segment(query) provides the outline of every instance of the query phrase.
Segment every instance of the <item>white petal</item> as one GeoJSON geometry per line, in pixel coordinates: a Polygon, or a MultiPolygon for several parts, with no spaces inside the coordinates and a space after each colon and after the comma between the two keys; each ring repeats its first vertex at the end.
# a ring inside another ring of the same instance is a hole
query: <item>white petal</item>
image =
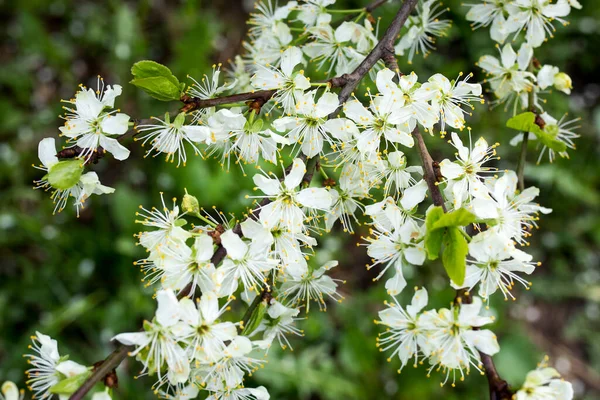
{"type": "Polygon", "coordinates": [[[332,200],[331,195],[327,189],[323,188],[308,188],[299,192],[297,196],[297,201],[304,206],[316,209],[324,210],[328,210],[331,206],[332,200]]]}
{"type": "Polygon", "coordinates": [[[306,172],[305,163],[299,158],[294,159],[292,168],[289,174],[286,175],[284,179],[284,183],[287,189],[292,190],[299,186],[306,172]]]}
{"type": "Polygon", "coordinates": [[[38,148],[38,155],[40,160],[44,166],[48,168],[57,163],[58,163],[58,159],[55,154],[57,154],[55,144],[55,138],[45,138],[40,141],[38,148]]]}
{"type": "Polygon", "coordinates": [[[129,122],[130,118],[127,114],[119,113],[115,115],[109,115],[104,118],[101,123],[101,127],[102,131],[106,134],[113,135],[121,135],[125,133],[129,130],[129,122]]]}
{"type": "Polygon", "coordinates": [[[235,260],[241,260],[246,254],[248,250],[247,244],[236,234],[232,230],[228,230],[221,235],[222,244],[225,248],[229,257],[235,260]]]}
{"type": "Polygon", "coordinates": [[[158,304],[155,316],[158,323],[165,327],[171,326],[179,321],[179,306],[177,298],[172,290],[161,290],[157,292],[156,297],[158,304]]]}
{"type": "Polygon", "coordinates": [[[118,142],[118,140],[102,135],[100,135],[99,142],[100,146],[101,146],[108,152],[112,154],[115,159],[120,160],[124,160],[128,158],[130,154],[130,150],[129,150],[118,142]]]}

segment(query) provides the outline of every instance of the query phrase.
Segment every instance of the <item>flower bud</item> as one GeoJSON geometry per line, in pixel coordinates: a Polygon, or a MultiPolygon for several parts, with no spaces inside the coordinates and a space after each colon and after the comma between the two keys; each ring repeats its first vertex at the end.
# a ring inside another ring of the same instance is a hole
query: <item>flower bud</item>
{"type": "Polygon", "coordinates": [[[572,81],[570,77],[570,76],[563,72],[560,72],[554,76],[553,83],[556,89],[563,92],[567,94],[571,94],[572,85],[572,81]]]}
{"type": "Polygon", "coordinates": [[[6,400],[17,400],[20,398],[20,394],[18,389],[16,385],[12,382],[11,381],[7,381],[3,383],[1,388],[1,392],[6,400]]]}
{"type": "Polygon", "coordinates": [[[61,190],[66,190],[71,188],[78,183],[83,171],[83,161],[76,159],[60,161],[50,167],[47,176],[47,180],[53,188],[61,190]]]}
{"type": "Polygon", "coordinates": [[[183,197],[181,205],[183,211],[189,214],[195,215],[199,213],[200,211],[199,203],[196,197],[189,195],[186,191],[186,193],[183,197]]]}

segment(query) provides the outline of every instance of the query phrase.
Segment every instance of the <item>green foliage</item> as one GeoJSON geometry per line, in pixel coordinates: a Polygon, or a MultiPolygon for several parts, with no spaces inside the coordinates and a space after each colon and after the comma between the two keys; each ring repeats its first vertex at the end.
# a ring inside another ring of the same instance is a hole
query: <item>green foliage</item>
{"type": "Polygon", "coordinates": [[[446,228],[443,238],[444,249],[442,255],[442,262],[447,273],[453,282],[460,286],[464,283],[466,264],[466,257],[468,253],[468,245],[466,240],[459,228],[453,226],[446,228]]]}
{"type": "Polygon", "coordinates": [[[78,159],[71,159],[58,162],[50,167],[47,177],[48,181],[53,188],[61,190],[65,190],[70,188],[77,184],[83,172],[83,162],[78,159]]]}
{"type": "Polygon", "coordinates": [[[163,101],[179,100],[186,84],[180,82],[171,72],[169,68],[156,62],[148,60],[143,60],[134,64],[131,69],[131,73],[135,78],[129,82],[142,89],[154,98],[163,101]]]}
{"type": "Polygon", "coordinates": [[[69,377],[62,380],[50,388],[50,392],[54,394],[61,395],[70,395],[76,391],[91,374],[90,369],[84,373],[69,377]]]}
{"type": "Polygon", "coordinates": [[[263,299],[254,310],[245,326],[243,328],[242,335],[250,335],[258,328],[264,317],[266,313],[268,307],[267,300],[263,299]]]}
{"type": "Polygon", "coordinates": [[[531,112],[525,112],[512,117],[507,121],[506,126],[512,129],[535,134],[540,141],[546,146],[551,149],[558,152],[564,152],[566,149],[566,144],[563,142],[556,139],[556,136],[558,132],[558,127],[555,125],[546,125],[543,130],[535,121],[536,115],[531,112]]]}
{"type": "Polygon", "coordinates": [[[464,281],[466,265],[466,256],[468,253],[468,244],[461,230],[463,226],[476,222],[476,217],[470,212],[462,208],[445,214],[442,207],[437,206],[429,209],[426,216],[426,225],[427,231],[425,237],[425,247],[429,259],[433,260],[437,259],[441,250],[442,252],[442,261],[445,269],[448,275],[456,284],[461,285],[464,281]]]}

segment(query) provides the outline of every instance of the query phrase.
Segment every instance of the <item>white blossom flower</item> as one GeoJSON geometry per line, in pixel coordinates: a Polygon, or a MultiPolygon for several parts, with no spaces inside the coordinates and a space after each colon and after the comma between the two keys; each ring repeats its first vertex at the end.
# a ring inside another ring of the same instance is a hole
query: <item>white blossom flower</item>
{"type": "Polygon", "coordinates": [[[114,189],[101,184],[97,175],[94,171],[83,174],[83,162],[78,159],[72,159],[60,161],[56,155],[55,138],[45,138],[38,144],[38,155],[42,165],[34,167],[48,173],[39,180],[34,181],[35,189],[41,189],[52,192],[50,197],[55,205],[54,209],[54,213],[63,211],[69,199],[74,197],[77,216],[79,217],[80,208],[83,208],[86,200],[93,194],[101,195],[113,193],[114,189]]]}
{"type": "Polygon", "coordinates": [[[333,143],[333,139],[329,135],[325,127],[326,120],[327,116],[335,111],[339,105],[338,95],[334,93],[328,92],[323,93],[315,103],[316,89],[298,97],[294,112],[295,116],[285,116],[278,119],[273,122],[275,129],[281,132],[288,131],[287,137],[291,143],[299,143],[303,154],[310,158],[322,153],[324,142],[333,143]]]}
{"type": "Polygon", "coordinates": [[[510,15],[509,19],[512,19],[519,24],[519,31],[525,28],[525,36],[529,44],[533,47],[538,47],[546,40],[546,36],[553,37],[553,33],[556,29],[552,23],[556,19],[564,25],[568,22],[561,17],[567,16],[570,12],[570,7],[569,2],[565,0],[561,0],[556,3],[552,3],[547,0],[516,0],[512,3],[520,10],[510,15]]]}
{"type": "Polygon", "coordinates": [[[272,0],[262,0],[255,3],[254,7],[256,11],[250,14],[250,17],[247,24],[250,25],[249,33],[255,38],[261,36],[266,31],[268,31],[272,28],[279,22],[283,22],[288,17],[289,13],[295,9],[297,5],[297,1],[290,1],[282,6],[273,5],[272,0]]]}
{"type": "Polygon", "coordinates": [[[268,349],[276,338],[282,349],[289,347],[293,349],[286,335],[291,334],[303,336],[303,331],[296,327],[295,323],[298,319],[297,317],[300,311],[298,308],[289,307],[285,306],[273,298],[268,305],[267,312],[260,325],[252,334],[263,332],[263,339],[255,342],[261,349],[268,349]]]}
{"type": "Polygon", "coordinates": [[[357,52],[351,48],[349,42],[352,37],[348,34],[347,25],[342,25],[334,30],[329,24],[313,26],[306,31],[310,33],[311,41],[302,47],[303,52],[310,58],[311,62],[317,62],[317,70],[325,66],[329,66],[327,75],[331,75],[334,70],[336,76],[340,76],[346,73],[352,72],[360,63],[363,60],[357,56],[357,52]]]}
{"type": "Polygon", "coordinates": [[[148,281],[147,285],[153,284],[159,280],[163,289],[170,289],[178,293],[185,288],[192,297],[197,287],[204,293],[216,290],[217,282],[216,270],[211,261],[214,251],[213,238],[205,234],[196,236],[192,249],[184,243],[172,243],[151,253],[146,262],[138,262],[145,274],[144,281],[148,281]]]}
{"type": "MultiPolygon", "coordinates": [[[[556,140],[565,144],[567,148],[573,149],[577,148],[573,140],[581,136],[573,131],[580,128],[579,122],[581,118],[577,118],[569,120],[566,119],[567,114],[563,115],[560,120],[557,120],[546,112],[540,115],[545,124],[543,131],[552,137],[556,140]]],[[[550,162],[554,161],[556,152],[546,146],[543,146],[537,161],[539,163],[547,150],[550,162]]],[[[564,152],[558,152],[559,156],[568,158],[568,154],[565,150],[564,152]]],[[[535,137],[531,132],[529,137],[533,138],[535,137]]]]}
{"type": "Polygon", "coordinates": [[[507,238],[500,235],[493,230],[489,230],[475,235],[469,244],[469,254],[475,261],[468,260],[463,286],[451,285],[456,288],[466,288],[470,291],[479,283],[479,289],[478,293],[485,301],[500,288],[505,300],[509,298],[516,299],[511,292],[515,282],[522,284],[527,289],[531,286],[529,282],[516,273],[531,274],[535,268],[535,263],[531,262],[532,256],[516,248],[507,238]]]}
{"type": "MultiPolygon", "coordinates": [[[[249,338],[239,335],[231,339],[231,340],[223,352],[222,358],[215,362],[200,364],[194,370],[192,374],[193,380],[200,383],[208,391],[227,394],[234,388],[242,386],[244,374],[251,374],[266,362],[249,356],[255,346],[249,338]]],[[[223,398],[228,399],[231,397],[224,397],[223,398]]]]}
{"type": "Polygon", "coordinates": [[[332,198],[332,204],[329,215],[325,219],[327,232],[331,230],[335,222],[339,219],[345,232],[354,233],[352,221],[359,222],[355,215],[357,210],[364,210],[364,206],[359,200],[368,196],[368,192],[359,167],[353,164],[345,164],[341,171],[338,183],[335,188],[330,189],[330,193],[332,198]]]}
{"type": "Polygon", "coordinates": [[[187,343],[191,360],[198,360],[205,363],[214,362],[222,358],[228,342],[237,336],[236,324],[229,322],[218,322],[222,315],[229,309],[228,302],[219,309],[218,296],[212,292],[203,291],[200,300],[195,304],[190,298],[185,298],[179,301],[181,316],[182,321],[186,322],[191,329],[183,338],[187,343]]]}
{"type": "Polygon", "coordinates": [[[572,400],[574,394],[572,384],[561,378],[559,373],[553,368],[547,366],[548,357],[545,357],[543,361],[539,364],[537,369],[529,372],[523,385],[515,394],[515,400],[572,400]]]}
{"type": "Polygon", "coordinates": [[[298,14],[298,20],[304,23],[305,27],[309,27],[317,25],[328,24],[331,22],[331,15],[327,13],[326,7],[335,3],[336,0],[306,0],[298,6],[299,13],[298,14]]]}
{"type": "Polygon", "coordinates": [[[514,102],[515,111],[521,94],[530,92],[534,88],[535,75],[528,71],[529,66],[533,56],[533,50],[531,46],[524,42],[520,48],[518,53],[515,53],[511,45],[507,43],[500,51],[500,60],[492,56],[486,55],[481,57],[476,65],[483,69],[490,78],[483,82],[489,81],[491,87],[497,99],[496,103],[502,103],[507,101],[514,102]]]}
{"type": "Polygon", "coordinates": [[[268,204],[260,207],[260,220],[269,230],[277,227],[293,232],[305,232],[304,222],[306,217],[305,213],[301,207],[306,207],[310,209],[327,211],[331,207],[332,197],[326,188],[306,188],[298,191],[298,187],[301,185],[306,169],[304,162],[300,159],[296,158],[290,171],[281,182],[278,178],[271,178],[264,173],[254,175],[254,182],[265,195],[255,197],[272,199],[268,204]]]}
{"type": "Polygon", "coordinates": [[[464,146],[457,133],[452,132],[450,142],[457,150],[455,163],[446,158],[440,163],[441,173],[448,181],[448,185],[445,191],[448,195],[451,195],[454,208],[461,208],[466,201],[470,201],[474,197],[485,198],[489,197],[487,189],[483,182],[484,178],[480,175],[484,173],[496,172],[495,168],[482,165],[495,158],[497,143],[489,147],[486,140],[482,137],[478,139],[474,146],[470,145],[470,149],[464,146]]]}
{"type": "MultiPolygon", "coordinates": [[[[58,346],[57,341],[46,335],[36,331],[36,335],[31,337],[33,344],[28,346],[34,354],[26,354],[27,361],[31,368],[26,371],[28,379],[26,383],[31,391],[34,392],[34,397],[42,399],[50,399],[53,395],[51,388],[64,379],[70,378],[87,372],[88,368],[75,362],[68,360],[68,356],[61,357],[58,351],[58,346]]],[[[3,384],[2,390],[6,389],[3,384]]]]}
{"type": "Polygon", "coordinates": [[[254,67],[280,64],[282,54],[290,45],[293,39],[290,28],[287,23],[279,21],[275,23],[272,27],[264,31],[251,43],[243,42],[246,52],[246,58],[251,62],[254,67]]]}
{"type": "Polygon", "coordinates": [[[526,244],[526,238],[531,235],[530,231],[533,227],[537,227],[537,213],[549,214],[552,210],[541,206],[531,201],[539,195],[539,189],[535,187],[530,187],[517,194],[517,175],[512,171],[507,171],[502,177],[494,181],[489,182],[491,197],[474,199],[471,204],[473,211],[477,217],[488,220],[489,229],[494,231],[504,237],[515,240],[519,244],[526,244]]]}
{"type": "Polygon", "coordinates": [[[402,120],[406,121],[405,125],[410,131],[414,128],[417,122],[423,126],[426,131],[432,132],[433,125],[438,121],[440,112],[436,103],[428,103],[436,96],[434,92],[418,84],[418,76],[413,72],[407,75],[402,75],[399,79],[398,87],[399,91],[398,95],[402,96],[403,102],[403,107],[398,111],[402,120]]]}
{"type": "Polygon", "coordinates": [[[277,104],[281,104],[283,108],[284,113],[289,114],[295,113],[295,108],[297,103],[303,95],[303,91],[311,87],[309,80],[304,75],[303,71],[294,72],[295,67],[303,63],[303,58],[302,51],[297,47],[290,47],[282,53],[280,67],[278,68],[268,64],[265,66],[259,65],[255,73],[250,80],[253,87],[259,90],[269,90],[276,89],[277,91],[273,97],[277,104]]]}
{"type": "Polygon", "coordinates": [[[385,211],[391,223],[393,229],[387,229],[380,225],[375,225],[371,232],[371,236],[364,239],[369,243],[367,246],[367,253],[373,259],[373,263],[366,268],[370,269],[378,265],[383,265],[383,269],[374,280],[380,279],[391,266],[395,273],[393,277],[387,280],[385,286],[389,294],[394,296],[400,293],[406,285],[406,281],[403,274],[403,269],[407,264],[418,265],[422,265],[426,257],[422,238],[424,234],[424,227],[420,227],[411,219],[404,219],[401,213],[387,207],[385,211]]]}
{"type": "Polygon", "coordinates": [[[127,346],[136,346],[135,350],[128,355],[133,356],[138,356],[144,367],[140,374],[157,374],[158,380],[154,386],[157,388],[168,382],[171,386],[185,383],[190,373],[190,365],[188,357],[184,348],[180,346],[180,334],[191,329],[180,320],[181,312],[178,301],[173,291],[159,290],[156,295],[158,305],[155,316],[152,322],[144,322],[144,332],[121,333],[112,338],[127,346]],[[164,366],[167,366],[166,376],[164,366]]]}
{"type": "Polygon", "coordinates": [[[220,236],[223,247],[227,250],[227,256],[221,265],[217,270],[217,280],[220,284],[219,293],[220,296],[230,296],[234,293],[238,286],[238,280],[242,283],[245,291],[258,291],[267,280],[266,274],[279,266],[278,261],[268,257],[268,253],[264,244],[255,241],[247,243],[230,229],[220,236]]]}
{"type": "Polygon", "coordinates": [[[240,55],[236,55],[233,61],[229,61],[230,67],[226,71],[227,76],[229,77],[232,82],[235,82],[235,86],[231,88],[232,91],[242,93],[251,91],[253,88],[251,84],[251,75],[249,71],[249,67],[245,61],[240,55]]]}
{"type": "Polygon", "coordinates": [[[344,282],[332,278],[324,274],[339,264],[334,260],[326,263],[319,268],[311,272],[308,272],[301,276],[286,276],[279,290],[283,300],[289,300],[290,304],[301,307],[302,303],[306,308],[306,313],[310,312],[310,305],[311,301],[317,302],[320,310],[325,312],[327,308],[325,296],[329,297],[330,299],[338,302],[342,302],[343,296],[337,292],[338,282],[344,282]]]}
{"type": "MultiPolygon", "coordinates": [[[[212,73],[210,78],[205,73],[199,82],[190,76],[187,77],[193,81],[193,85],[188,87],[187,92],[190,96],[203,100],[211,99],[216,97],[236,86],[237,82],[235,81],[228,83],[226,82],[222,85],[220,85],[221,63],[212,66],[212,73]]],[[[215,108],[213,107],[197,109],[194,113],[193,122],[197,122],[207,115],[213,115],[215,108]]]]}
{"type": "Polygon", "coordinates": [[[453,305],[450,309],[443,308],[436,312],[435,310],[427,311],[421,316],[421,325],[428,330],[428,339],[431,343],[432,351],[429,358],[431,364],[430,371],[439,365],[446,374],[445,384],[452,373],[454,382],[457,371],[462,379],[470,370],[471,366],[475,367],[478,371],[482,371],[482,367],[479,352],[489,355],[493,355],[500,351],[496,336],[492,331],[485,329],[474,330],[492,322],[494,317],[487,317],[479,315],[483,303],[479,297],[474,297],[472,304],[462,303],[459,308],[453,305]]]}
{"type": "Polygon", "coordinates": [[[136,216],[141,218],[135,222],[145,226],[159,228],[156,230],[143,232],[139,232],[137,236],[140,244],[149,251],[157,250],[164,246],[171,244],[178,244],[183,243],[192,235],[181,227],[184,221],[181,218],[183,214],[180,215],[179,208],[176,203],[176,199],[173,197],[173,206],[172,210],[167,207],[164,200],[163,193],[160,193],[162,206],[161,209],[153,207],[149,210],[139,205],[140,212],[136,212],[136,216]]]}
{"type": "Polygon", "coordinates": [[[414,357],[414,366],[416,367],[419,361],[419,347],[426,346],[427,338],[427,331],[421,327],[419,319],[421,312],[428,302],[428,294],[425,288],[419,289],[415,288],[415,292],[410,305],[405,308],[400,305],[395,297],[393,297],[394,303],[385,302],[388,308],[379,312],[380,321],[375,321],[376,323],[388,327],[384,333],[380,333],[377,339],[377,346],[381,352],[386,351],[393,350],[388,360],[389,361],[397,355],[402,364],[398,372],[407,364],[410,359],[414,357]]]}
{"type": "Polygon", "coordinates": [[[229,132],[229,143],[228,147],[224,152],[224,157],[228,159],[233,152],[237,158],[237,162],[244,172],[243,164],[248,163],[257,165],[261,158],[270,163],[276,163],[279,143],[285,145],[290,143],[287,139],[275,133],[269,129],[263,129],[263,120],[259,119],[253,121],[247,119],[241,114],[236,114],[229,112],[223,115],[231,114],[231,119],[228,124],[227,129],[229,132]]]}
{"type": "Polygon", "coordinates": [[[466,15],[466,19],[473,22],[471,25],[475,30],[481,27],[488,27],[491,23],[490,35],[493,40],[501,44],[505,41],[509,34],[519,29],[518,21],[511,18],[506,18],[507,15],[516,13],[520,10],[510,2],[503,0],[476,0],[480,3],[470,4],[463,4],[466,6],[471,7],[466,15]]]}
{"type": "Polygon", "coordinates": [[[410,64],[415,54],[421,54],[425,57],[433,50],[435,50],[434,44],[437,37],[445,36],[447,31],[451,26],[451,20],[443,19],[438,19],[446,10],[438,0],[428,0],[421,3],[417,8],[417,15],[409,16],[405,25],[408,30],[401,38],[399,42],[395,47],[395,51],[397,55],[403,56],[408,49],[408,58],[410,64]]]}
{"type": "Polygon", "coordinates": [[[387,156],[378,175],[379,179],[384,182],[384,195],[386,198],[390,196],[396,198],[400,198],[403,191],[411,186],[415,185],[418,181],[411,174],[415,174],[423,175],[423,169],[419,166],[407,166],[406,157],[402,151],[395,151],[387,154],[387,156]]]}
{"type": "Polygon", "coordinates": [[[134,138],[135,141],[142,141],[142,147],[149,142],[150,147],[146,152],[145,157],[153,154],[156,156],[162,153],[166,154],[166,161],[174,162],[176,157],[178,161],[177,166],[181,165],[186,166],[187,158],[185,147],[186,142],[193,147],[195,156],[201,153],[196,144],[205,142],[207,138],[206,128],[198,125],[184,125],[185,119],[185,114],[179,114],[171,123],[168,112],[164,120],[154,117],[151,118],[158,122],[155,124],[144,124],[136,126],[136,130],[142,134],[138,137],[134,138]]]}
{"type": "Polygon", "coordinates": [[[229,389],[224,390],[215,392],[206,398],[206,400],[269,400],[270,396],[266,388],[261,386],[257,388],[248,388],[244,387],[229,389]]]}
{"type": "Polygon", "coordinates": [[[66,111],[65,122],[64,126],[59,128],[62,134],[72,140],[76,140],[76,145],[83,149],[80,156],[88,161],[94,152],[100,147],[112,154],[118,160],[126,160],[131,152],[119,143],[117,139],[109,137],[114,135],[119,136],[127,132],[129,128],[129,116],[116,110],[106,111],[113,108],[115,99],[123,91],[120,85],[109,86],[104,87],[104,80],[98,76],[98,88],[96,92],[92,89],[81,86],[81,90],[76,93],[75,98],[64,102],[71,104],[75,108],[63,107],[66,111]]]}
{"type": "Polygon", "coordinates": [[[411,148],[414,144],[414,139],[403,124],[409,119],[399,113],[404,103],[404,99],[399,92],[396,85],[392,80],[395,73],[388,69],[377,72],[377,84],[380,94],[371,99],[369,109],[365,108],[361,102],[355,99],[344,104],[344,114],[364,130],[357,137],[357,147],[362,153],[377,152],[383,139],[385,139],[385,147],[389,143],[398,143],[411,148]]]}
{"type": "Polygon", "coordinates": [[[571,93],[572,85],[572,81],[569,75],[561,72],[557,67],[550,65],[545,65],[538,71],[537,78],[537,84],[541,89],[545,89],[550,86],[554,86],[558,90],[562,91],[568,95],[571,93]]]}
{"type": "Polygon", "coordinates": [[[431,90],[436,94],[431,103],[439,110],[440,116],[441,132],[445,133],[445,126],[446,124],[454,128],[462,130],[465,126],[465,121],[464,117],[465,111],[462,107],[474,108],[470,101],[484,102],[481,95],[481,84],[471,84],[467,82],[473,75],[470,72],[461,82],[462,71],[458,78],[452,82],[447,78],[441,74],[436,74],[431,77],[427,83],[423,84],[422,88],[426,90],[431,90]]]}

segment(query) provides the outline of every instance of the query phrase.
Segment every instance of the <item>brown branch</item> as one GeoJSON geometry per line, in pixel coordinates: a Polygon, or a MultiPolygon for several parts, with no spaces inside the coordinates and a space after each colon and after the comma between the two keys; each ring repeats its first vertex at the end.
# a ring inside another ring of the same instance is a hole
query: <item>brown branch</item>
{"type": "MultiPolygon", "coordinates": [[[[340,108],[361,80],[382,57],[393,48],[393,43],[406,20],[417,4],[418,0],[405,0],[381,40],[356,69],[352,73],[330,79],[329,82],[332,87],[342,87],[339,96],[340,108]]],[[[107,374],[115,370],[128,354],[130,347],[121,345],[102,362],[98,363],[98,367],[86,381],[69,399],[74,400],[81,400],[93,387],[96,383],[104,379],[107,374]]],[[[266,102],[275,94],[276,90],[269,90],[222,97],[221,98],[204,100],[191,98],[182,98],[186,112],[199,108],[250,100],[262,99],[266,102]]],[[[307,164],[307,170],[302,180],[304,185],[310,184],[314,174],[318,157],[307,160],[303,157],[307,164]]],[[[242,321],[246,323],[268,290],[268,286],[266,284],[255,300],[246,311],[242,321]]],[[[218,265],[225,257],[227,253],[225,248],[220,244],[211,259],[212,265],[218,265]]],[[[269,203],[270,199],[264,199],[257,208],[252,211],[250,218],[257,218],[260,212],[261,207],[269,203]]],[[[179,299],[191,289],[190,284],[179,293],[179,299]]],[[[241,227],[238,223],[233,230],[238,235],[242,235],[241,227]]],[[[337,111],[328,117],[337,116],[337,111]]],[[[374,8],[384,3],[382,2],[374,7],[374,8]]],[[[292,166],[288,166],[287,171],[292,166]]]]}

